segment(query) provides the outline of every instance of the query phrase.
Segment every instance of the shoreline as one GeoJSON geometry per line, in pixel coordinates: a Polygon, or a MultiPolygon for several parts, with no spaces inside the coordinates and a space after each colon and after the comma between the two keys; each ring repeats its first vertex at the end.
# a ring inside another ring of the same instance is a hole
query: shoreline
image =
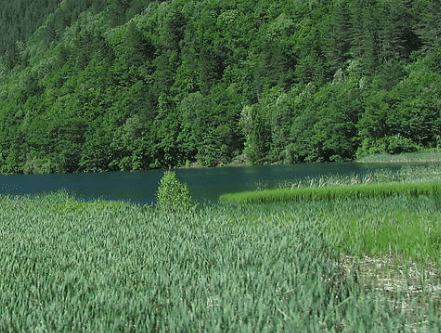
{"type": "Polygon", "coordinates": [[[441,151],[428,151],[426,152],[422,152],[404,153],[395,155],[387,154],[375,154],[366,156],[359,159],[352,160],[356,163],[441,163],[441,151]]]}
{"type": "MultiPolygon", "coordinates": [[[[424,152],[404,153],[396,155],[384,154],[375,154],[366,156],[359,159],[340,161],[337,162],[350,162],[360,164],[404,163],[416,163],[420,164],[429,163],[441,163],[441,151],[436,151],[432,152],[424,152]]],[[[286,165],[309,164],[312,162],[307,163],[288,163],[276,162],[269,164],[251,164],[246,158],[242,157],[240,158],[236,158],[230,163],[213,166],[204,166],[198,162],[194,162],[183,165],[166,168],[162,170],[187,169],[199,169],[214,168],[237,167],[257,166],[274,165],[286,165]]],[[[58,174],[56,173],[26,173],[21,172],[17,173],[0,173],[1,176],[7,176],[27,174],[58,174]]],[[[119,170],[117,171],[105,171],[73,172],[73,174],[78,173],[95,173],[118,172],[123,170],[119,170]]],[[[153,170],[159,170],[162,168],[150,168],[152,169],[138,170],[130,170],[130,172],[139,172],[153,170]]],[[[334,162],[313,162],[311,164],[336,163],[334,162]]]]}
{"type": "Polygon", "coordinates": [[[372,164],[391,163],[441,163],[441,159],[429,159],[425,160],[411,159],[397,159],[395,160],[386,160],[388,161],[378,160],[368,161],[356,160],[352,161],[355,163],[366,164],[370,163],[372,164]]]}

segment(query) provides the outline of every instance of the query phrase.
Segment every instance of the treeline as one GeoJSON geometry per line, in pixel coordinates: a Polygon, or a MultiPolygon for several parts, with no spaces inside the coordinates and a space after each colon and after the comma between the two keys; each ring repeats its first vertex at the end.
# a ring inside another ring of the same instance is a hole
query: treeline
{"type": "MultiPolygon", "coordinates": [[[[18,19],[6,29],[27,30],[26,34],[7,37],[0,46],[0,170],[5,173],[77,172],[144,169],[196,164],[210,166],[241,162],[260,164],[347,160],[377,152],[397,153],[441,146],[441,44],[441,4],[436,0],[350,0],[287,0],[159,1],[137,0],[75,0],[53,1],[55,8],[49,13],[34,11],[39,28],[27,27],[27,2],[23,0],[23,9],[12,11],[18,19]]],[[[0,30],[5,28],[9,8],[3,7],[0,30]]]]}

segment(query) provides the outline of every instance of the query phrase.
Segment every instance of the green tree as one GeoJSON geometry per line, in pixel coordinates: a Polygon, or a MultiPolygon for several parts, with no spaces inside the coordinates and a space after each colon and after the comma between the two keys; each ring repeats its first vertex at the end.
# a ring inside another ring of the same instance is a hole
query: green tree
{"type": "Polygon", "coordinates": [[[96,0],[34,1],[19,0],[0,4],[0,31],[4,37],[0,43],[0,164],[0,168],[9,172],[57,172],[127,170],[176,166],[196,162],[208,166],[227,164],[241,156],[256,164],[282,162],[326,161],[344,159],[375,151],[396,151],[437,146],[439,141],[438,86],[440,69],[439,24],[439,3],[433,0],[401,1],[354,0],[312,1],[206,1],[96,0]]]}
{"type": "Polygon", "coordinates": [[[245,106],[241,113],[240,123],[242,127],[245,140],[244,143],[244,152],[246,159],[253,164],[264,164],[268,163],[268,155],[271,145],[271,129],[268,114],[264,111],[268,111],[263,106],[255,105],[253,106],[245,106]]]}
{"type": "Polygon", "coordinates": [[[157,202],[157,206],[158,210],[167,213],[188,213],[193,209],[194,205],[193,200],[190,194],[188,186],[180,182],[177,178],[175,172],[171,171],[165,171],[163,176],[160,181],[158,189],[156,195],[157,202]]]}
{"type": "Polygon", "coordinates": [[[329,28],[326,34],[326,39],[325,41],[326,47],[325,51],[331,74],[333,74],[339,70],[346,69],[350,57],[351,37],[351,21],[348,2],[347,0],[339,0],[333,2],[333,13],[329,20],[329,28]]]}
{"type": "Polygon", "coordinates": [[[422,41],[425,49],[430,53],[435,52],[439,52],[441,46],[441,42],[439,37],[441,33],[441,28],[439,24],[441,17],[441,5],[439,1],[433,0],[418,0],[414,5],[414,9],[416,13],[419,13],[420,19],[417,23],[417,32],[419,37],[422,41]]]}
{"type": "Polygon", "coordinates": [[[379,25],[376,4],[376,0],[356,0],[354,1],[349,1],[350,5],[349,9],[350,13],[351,39],[350,38],[351,45],[350,52],[351,56],[350,69],[353,74],[359,78],[366,76],[370,78],[372,77],[379,62],[378,56],[379,48],[378,35],[379,25]]]}

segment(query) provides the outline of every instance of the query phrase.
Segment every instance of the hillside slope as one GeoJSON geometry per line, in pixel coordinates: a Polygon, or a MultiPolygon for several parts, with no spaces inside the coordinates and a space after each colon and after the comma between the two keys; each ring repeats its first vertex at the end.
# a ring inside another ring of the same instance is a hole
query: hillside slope
{"type": "MultiPolygon", "coordinates": [[[[396,153],[438,146],[441,132],[440,104],[441,84],[439,27],[441,7],[438,1],[308,0],[271,2],[267,0],[183,1],[113,0],[109,1],[65,0],[53,2],[53,10],[38,17],[39,27],[17,37],[11,36],[0,45],[0,170],[4,173],[86,172],[95,171],[148,169],[197,163],[203,166],[224,165],[238,159],[254,164],[344,160],[376,152],[396,153]]],[[[23,30],[28,10],[14,11],[15,19],[8,29],[23,30]]],[[[0,22],[4,27],[8,11],[7,7],[0,18],[0,22]]]]}

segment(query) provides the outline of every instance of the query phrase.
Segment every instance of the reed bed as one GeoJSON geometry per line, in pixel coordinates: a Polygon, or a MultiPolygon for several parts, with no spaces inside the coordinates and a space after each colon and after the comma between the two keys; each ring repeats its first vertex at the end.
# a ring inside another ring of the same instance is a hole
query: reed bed
{"type": "Polygon", "coordinates": [[[348,175],[331,175],[302,178],[300,179],[295,177],[274,183],[260,181],[255,183],[255,189],[259,191],[268,189],[283,188],[295,189],[296,188],[321,187],[351,185],[363,185],[396,182],[406,183],[425,182],[441,182],[441,163],[418,163],[416,164],[405,164],[397,171],[393,171],[389,169],[381,169],[364,173],[356,173],[348,175]]]}
{"type": "Polygon", "coordinates": [[[313,200],[327,199],[332,200],[339,198],[352,198],[373,197],[377,196],[382,197],[397,195],[435,195],[441,193],[441,184],[435,183],[387,183],[383,184],[355,185],[324,187],[317,187],[290,189],[275,189],[222,194],[219,199],[222,202],[247,203],[264,203],[286,201],[313,200]]]}
{"type": "Polygon", "coordinates": [[[357,160],[358,163],[412,163],[428,163],[441,162],[441,152],[437,149],[429,151],[422,151],[409,153],[393,154],[375,154],[363,157],[357,160]]]}
{"type": "MultiPolygon", "coordinates": [[[[276,210],[281,214],[294,214],[299,220],[314,219],[321,228],[328,245],[340,254],[339,266],[349,273],[355,274],[358,286],[369,292],[363,296],[378,302],[386,300],[393,307],[399,306],[409,312],[440,307],[441,286],[440,273],[441,206],[439,196],[401,196],[362,198],[357,199],[345,198],[322,201],[302,201],[259,204],[235,205],[243,210],[243,223],[262,223],[272,210],[276,210]],[[257,209],[260,213],[256,214],[257,209]]],[[[424,323],[417,324],[408,318],[403,331],[430,331],[426,315],[421,313],[424,323]]]]}
{"type": "MultiPolygon", "coordinates": [[[[364,199],[369,206],[364,208],[350,201],[321,205],[317,202],[261,205],[238,205],[222,204],[202,207],[188,214],[167,214],[148,207],[106,202],[87,203],[77,202],[63,192],[31,198],[0,197],[0,291],[0,332],[273,332],[277,331],[302,332],[337,331],[346,332],[363,331],[392,332],[440,329],[439,304],[428,297],[415,299],[398,291],[391,297],[360,284],[356,266],[341,259],[340,252],[344,247],[356,251],[335,224],[356,222],[362,213],[373,213],[379,206],[387,215],[395,202],[386,205],[375,198],[364,199]]],[[[435,214],[433,203],[428,199],[425,205],[419,198],[412,207],[407,201],[403,208],[435,214]]]]}
{"type": "MultiPolygon", "coordinates": [[[[296,179],[286,180],[273,184],[262,182],[256,183],[256,191],[249,191],[242,194],[235,193],[222,195],[220,200],[242,200],[249,195],[257,200],[257,198],[268,196],[278,192],[281,193],[273,199],[276,200],[279,195],[284,200],[299,200],[309,198],[321,198],[331,197],[335,194],[336,197],[340,196],[344,197],[347,190],[348,195],[353,195],[353,191],[359,191],[374,192],[373,187],[363,190],[359,185],[376,185],[384,191],[385,195],[389,195],[390,191],[395,191],[398,195],[402,188],[404,194],[411,189],[413,185],[406,185],[401,188],[397,183],[405,184],[424,183],[428,184],[419,186],[430,188],[432,183],[437,188],[437,183],[441,183],[441,163],[430,163],[428,164],[409,164],[402,166],[399,171],[393,171],[386,169],[371,171],[367,173],[347,175],[333,175],[313,177],[309,177],[305,179],[296,179]],[[318,190],[315,188],[328,188],[331,187],[341,187],[341,189],[336,189],[318,190]],[[289,193],[288,189],[297,191],[289,193]],[[265,192],[260,195],[254,192],[265,192]],[[352,190],[348,186],[355,186],[352,190]]],[[[430,194],[431,190],[423,191],[417,190],[417,194],[430,194]]],[[[372,193],[365,193],[371,195],[377,195],[372,193]]],[[[270,197],[267,202],[272,201],[270,197]]],[[[434,193],[438,190],[435,188],[434,193]]],[[[379,191],[378,195],[382,195],[379,191]]]]}

